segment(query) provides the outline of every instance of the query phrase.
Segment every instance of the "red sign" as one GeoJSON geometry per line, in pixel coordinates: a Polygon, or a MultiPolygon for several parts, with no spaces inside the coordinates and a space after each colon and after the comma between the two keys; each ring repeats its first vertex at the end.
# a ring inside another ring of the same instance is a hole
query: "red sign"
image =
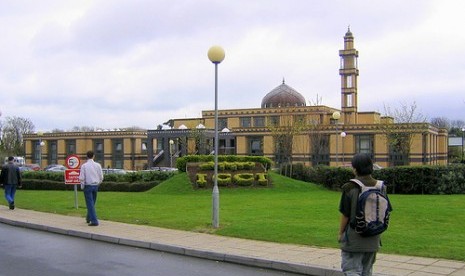
{"type": "Polygon", "coordinates": [[[66,164],[65,164],[68,169],[75,169],[79,168],[80,164],[80,158],[76,155],[69,155],[66,159],[66,164]]]}
{"type": "Polygon", "coordinates": [[[80,169],[66,169],[65,172],[65,184],[69,184],[74,185],[80,184],[79,177],[80,173],[80,169]]]}

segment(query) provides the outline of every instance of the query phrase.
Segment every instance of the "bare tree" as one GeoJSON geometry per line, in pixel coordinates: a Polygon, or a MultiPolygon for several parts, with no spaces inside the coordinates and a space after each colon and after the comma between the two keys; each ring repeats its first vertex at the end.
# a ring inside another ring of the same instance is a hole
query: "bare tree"
{"type": "Polygon", "coordinates": [[[23,140],[23,135],[26,134],[33,133],[35,128],[34,124],[28,119],[19,117],[7,117],[2,128],[1,136],[2,140],[2,149],[5,154],[11,155],[24,156],[25,152],[23,140]]]}
{"type": "Polygon", "coordinates": [[[432,118],[430,121],[431,124],[439,128],[445,128],[449,130],[451,126],[451,124],[450,120],[444,117],[434,117],[436,118],[432,118]]]}
{"type": "Polygon", "coordinates": [[[315,100],[310,100],[308,101],[310,106],[318,106],[322,104],[322,96],[321,96],[317,94],[315,100]]]}
{"type": "Polygon", "coordinates": [[[55,128],[51,130],[51,133],[58,133],[65,132],[63,129],[55,128]]]}
{"type": "Polygon", "coordinates": [[[292,175],[292,171],[293,155],[295,145],[294,140],[296,136],[300,135],[304,132],[307,123],[304,115],[289,115],[285,116],[282,116],[279,123],[269,123],[267,127],[271,132],[274,141],[274,145],[275,161],[282,169],[283,165],[285,168],[290,167],[290,172],[285,171],[285,175],[292,175]]]}
{"type": "Polygon", "coordinates": [[[96,128],[95,127],[87,126],[74,126],[71,130],[71,131],[76,132],[92,132],[96,131],[96,128]]]}
{"type": "Polygon", "coordinates": [[[312,161],[312,165],[315,166],[319,164],[324,164],[329,165],[329,136],[324,130],[322,125],[317,120],[313,120],[309,125],[310,128],[309,132],[309,136],[311,148],[312,161]],[[328,158],[326,161],[325,158],[326,155],[328,158]]]}
{"type": "Polygon", "coordinates": [[[145,131],[147,130],[138,126],[132,126],[124,128],[128,131],[145,131]]]}
{"type": "Polygon", "coordinates": [[[385,105],[384,105],[386,116],[393,118],[393,122],[386,122],[379,125],[384,134],[389,148],[389,152],[392,165],[402,164],[408,166],[409,162],[410,151],[414,140],[414,134],[420,132],[426,128],[427,118],[417,110],[417,106],[415,102],[411,103],[412,104],[401,103],[400,108],[392,109],[385,105]],[[394,164],[392,160],[397,160],[397,164],[394,164]]]}

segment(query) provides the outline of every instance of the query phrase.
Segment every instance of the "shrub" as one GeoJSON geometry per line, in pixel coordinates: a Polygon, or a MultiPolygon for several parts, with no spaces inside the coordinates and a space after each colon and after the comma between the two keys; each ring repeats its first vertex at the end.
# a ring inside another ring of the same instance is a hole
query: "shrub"
{"type": "Polygon", "coordinates": [[[253,184],[254,180],[254,175],[251,173],[242,173],[234,175],[234,183],[239,186],[250,186],[253,184]]]}
{"type": "Polygon", "coordinates": [[[454,171],[449,171],[448,173],[441,175],[438,182],[437,191],[440,194],[460,194],[465,193],[465,180],[464,176],[462,172],[454,171]]]}
{"type": "MultiPolygon", "coordinates": [[[[177,172],[147,171],[143,171],[139,172],[133,172],[125,174],[105,174],[103,183],[100,185],[99,190],[104,191],[127,191],[136,192],[149,190],[175,174],[177,172]]],[[[38,190],[73,190],[75,185],[68,185],[64,183],[64,174],[61,172],[55,172],[39,171],[37,172],[23,172],[22,175],[23,189],[38,190]]]]}
{"type": "Polygon", "coordinates": [[[202,163],[199,165],[199,169],[203,171],[215,170],[214,169],[214,162],[204,162],[206,163],[202,163]]]}
{"type": "Polygon", "coordinates": [[[207,178],[207,174],[203,174],[197,173],[196,178],[197,179],[196,182],[197,186],[201,188],[205,187],[207,183],[206,176],[207,178]]]}
{"type": "MultiPolygon", "coordinates": [[[[410,166],[401,166],[384,168],[373,172],[373,177],[384,181],[389,193],[406,194],[461,194],[465,193],[465,164],[457,164],[444,166],[434,165],[410,166]]],[[[293,170],[292,177],[298,179],[317,184],[322,185],[331,190],[339,190],[342,185],[355,176],[350,168],[324,166],[308,167],[301,165],[293,164],[293,170]]]]}
{"type": "Polygon", "coordinates": [[[256,173],[255,176],[257,181],[259,185],[263,186],[267,186],[268,184],[268,180],[267,173],[256,173]]]}
{"type": "Polygon", "coordinates": [[[220,186],[227,186],[232,183],[231,178],[231,174],[229,173],[218,173],[218,177],[217,184],[220,186]]]}
{"type": "MultiPolygon", "coordinates": [[[[218,162],[247,162],[258,163],[262,164],[265,169],[270,169],[273,163],[271,159],[263,156],[248,156],[226,155],[218,155],[218,162]]],[[[177,158],[176,165],[179,171],[185,172],[186,170],[187,163],[208,162],[214,162],[214,155],[188,155],[181,157],[177,158]]]]}

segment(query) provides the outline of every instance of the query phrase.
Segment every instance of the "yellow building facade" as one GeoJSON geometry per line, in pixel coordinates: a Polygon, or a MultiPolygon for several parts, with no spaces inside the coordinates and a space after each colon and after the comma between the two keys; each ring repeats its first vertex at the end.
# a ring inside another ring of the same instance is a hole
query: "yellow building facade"
{"type": "Polygon", "coordinates": [[[147,135],[146,131],[92,131],[90,132],[65,132],[43,133],[28,134],[24,136],[25,149],[26,155],[26,163],[33,164],[39,164],[42,169],[51,164],[56,164],[65,165],[66,158],[70,155],[78,155],[83,163],[86,159],[86,152],[90,150],[94,151],[95,155],[94,160],[98,162],[105,168],[114,168],[130,170],[136,170],[145,169],[147,162],[147,148],[146,143],[147,135]]]}

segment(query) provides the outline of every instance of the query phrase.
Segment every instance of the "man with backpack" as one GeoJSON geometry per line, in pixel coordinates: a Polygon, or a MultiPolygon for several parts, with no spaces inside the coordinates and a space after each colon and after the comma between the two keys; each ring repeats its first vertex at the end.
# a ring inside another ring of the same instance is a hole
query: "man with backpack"
{"type": "Polygon", "coordinates": [[[389,221],[389,214],[392,209],[386,193],[386,188],[381,181],[376,180],[372,177],[373,167],[373,162],[368,154],[356,154],[352,160],[352,167],[356,178],[346,183],[342,187],[342,194],[339,207],[341,213],[341,217],[338,240],[340,244],[342,261],[341,266],[344,275],[372,275],[373,265],[376,259],[376,254],[380,246],[380,234],[387,229],[389,221]]]}

